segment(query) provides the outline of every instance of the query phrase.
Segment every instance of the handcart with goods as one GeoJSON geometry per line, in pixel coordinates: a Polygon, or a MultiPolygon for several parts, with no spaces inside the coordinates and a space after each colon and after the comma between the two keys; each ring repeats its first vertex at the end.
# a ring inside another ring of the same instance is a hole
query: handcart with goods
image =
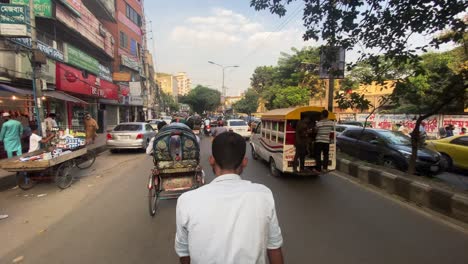
{"type": "Polygon", "coordinates": [[[40,150],[25,154],[21,156],[10,158],[0,162],[0,168],[6,171],[12,172],[16,172],[17,185],[24,190],[32,188],[38,180],[53,180],[59,188],[64,189],[69,187],[73,181],[73,168],[85,169],[90,167],[94,164],[96,157],[95,151],[87,149],[84,139],[69,134],[57,133],[56,137],[52,142],[52,146],[45,150],[40,150]]]}

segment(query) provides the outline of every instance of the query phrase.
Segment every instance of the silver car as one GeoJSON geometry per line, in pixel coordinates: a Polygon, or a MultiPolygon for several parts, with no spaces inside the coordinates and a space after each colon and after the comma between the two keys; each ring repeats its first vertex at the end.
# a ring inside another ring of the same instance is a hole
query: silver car
{"type": "Polygon", "coordinates": [[[143,122],[129,122],[127,123],[122,123],[116,126],[112,131],[107,134],[107,139],[106,144],[108,148],[112,151],[123,149],[140,149],[145,150],[152,137],[156,136],[156,133],[150,124],[143,122]]]}

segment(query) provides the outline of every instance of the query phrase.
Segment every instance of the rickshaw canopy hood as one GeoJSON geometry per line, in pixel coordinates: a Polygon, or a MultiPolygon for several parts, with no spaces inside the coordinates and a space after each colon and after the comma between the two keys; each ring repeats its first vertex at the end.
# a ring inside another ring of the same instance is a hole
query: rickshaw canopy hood
{"type": "MultiPolygon", "coordinates": [[[[306,112],[320,112],[326,109],[324,107],[308,106],[304,106],[302,107],[296,107],[276,109],[267,112],[263,114],[262,115],[261,119],[264,120],[300,120],[301,118],[301,113],[306,112]]],[[[330,112],[329,115],[329,119],[332,120],[336,120],[336,117],[334,113],[330,112]]]]}

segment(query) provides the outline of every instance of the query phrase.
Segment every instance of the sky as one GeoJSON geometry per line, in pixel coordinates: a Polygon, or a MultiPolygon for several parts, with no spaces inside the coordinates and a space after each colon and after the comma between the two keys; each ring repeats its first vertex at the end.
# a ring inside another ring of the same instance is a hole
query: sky
{"type": "Polygon", "coordinates": [[[238,68],[226,68],[225,73],[225,84],[228,96],[239,95],[249,87],[252,74],[256,66],[271,65],[276,65],[280,52],[289,52],[292,47],[300,48],[307,45],[315,45],[311,42],[303,42],[302,35],[305,29],[302,25],[302,1],[293,3],[288,7],[289,11],[283,19],[266,11],[257,12],[249,6],[249,0],[184,0],[173,0],[169,1],[155,0],[145,0],[145,14],[149,23],[148,44],[149,50],[153,52],[157,72],[169,73],[186,72],[194,85],[200,84],[214,89],[221,90],[222,82],[222,68],[208,63],[210,61],[226,66],[238,65],[238,68]]]}
{"type": "MultiPolygon", "coordinates": [[[[250,87],[250,79],[256,67],[268,65],[276,65],[281,52],[290,53],[292,47],[301,48],[305,46],[319,46],[317,42],[311,41],[305,42],[302,37],[305,29],[302,23],[303,1],[294,1],[288,7],[288,11],[284,17],[280,18],[266,10],[262,11],[255,11],[250,5],[250,0],[145,0],[144,5],[148,31],[148,48],[153,54],[157,72],[171,73],[184,72],[192,79],[193,87],[199,84],[221,91],[222,83],[222,71],[220,67],[207,63],[211,61],[226,66],[238,65],[238,68],[226,68],[225,73],[225,84],[228,96],[237,96],[250,87]]],[[[409,43],[415,43],[428,42],[430,38],[422,36],[415,36],[410,39],[409,43]]],[[[356,52],[348,51],[346,55],[346,62],[355,61],[358,56],[356,52]]]]}

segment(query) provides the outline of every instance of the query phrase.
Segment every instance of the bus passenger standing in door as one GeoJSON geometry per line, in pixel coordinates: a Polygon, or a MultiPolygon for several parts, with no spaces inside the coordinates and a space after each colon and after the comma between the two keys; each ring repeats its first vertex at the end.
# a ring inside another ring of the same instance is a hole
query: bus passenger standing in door
{"type": "Polygon", "coordinates": [[[329,155],[330,135],[333,130],[334,126],[334,122],[328,119],[329,112],[327,110],[323,110],[321,114],[321,120],[317,122],[316,127],[316,140],[314,146],[314,150],[316,163],[316,167],[315,169],[319,172],[324,171],[322,172],[327,172],[328,168],[329,159],[329,155]],[[323,155],[323,162],[322,159],[322,153],[323,155]]]}
{"type": "Polygon", "coordinates": [[[299,120],[296,127],[295,142],[294,144],[295,148],[295,153],[293,165],[293,173],[297,173],[297,167],[299,164],[300,172],[304,172],[305,166],[305,158],[307,154],[308,138],[308,129],[310,121],[310,119],[306,117],[302,120],[299,120]]]}

